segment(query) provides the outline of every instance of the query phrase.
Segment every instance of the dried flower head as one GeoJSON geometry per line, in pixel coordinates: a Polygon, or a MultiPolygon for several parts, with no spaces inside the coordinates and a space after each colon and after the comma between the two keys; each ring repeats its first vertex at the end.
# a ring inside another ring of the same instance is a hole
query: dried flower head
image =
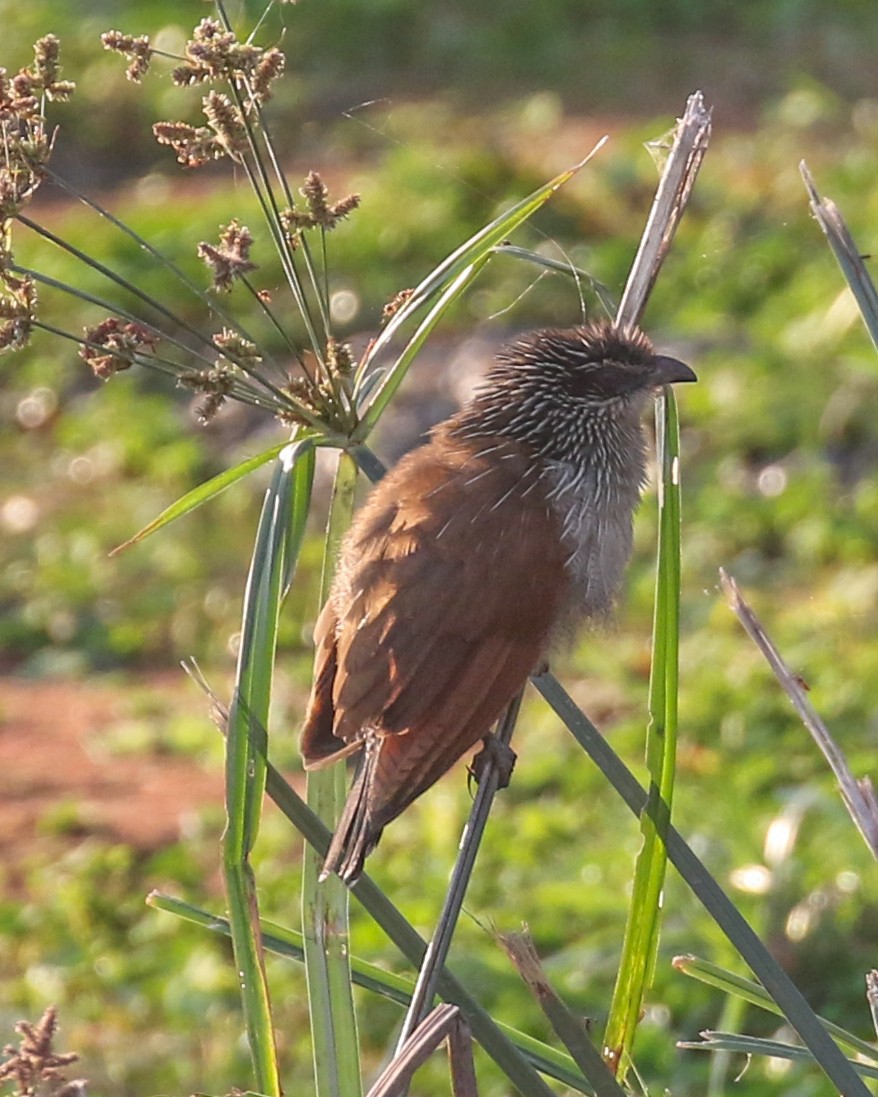
{"type": "Polygon", "coordinates": [[[239,83],[255,102],[264,103],[270,96],[270,84],[283,73],[284,56],[276,47],[266,50],[249,43],[240,43],[232,31],[227,30],[218,19],[206,18],[199,23],[186,47],[186,61],[172,72],[172,81],[181,86],[223,79],[239,83]]]}
{"type": "Polygon", "coordinates": [[[236,377],[235,370],[230,366],[218,363],[214,368],[186,371],[180,374],[177,383],[179,387],[184,387],[205,394],[205,399],[197,406],[197,416],[200,423],[205,424],[214,417],[224,404],[228,395],[233,391],[236,377]]]}
{"type": "Polygon", "coordinates": [[[28,1097],[39,1092],[46,1092],[57,1097],[62,1093],[84,1092],[85,1083],[81,1081],[67,1082],[62,1069],[79,1060],[76,1053],[58,1053],[53,1050],[52,1043],[57,1030],[57,1009],[50,1005],[36,1025],[23,1021],[16,1023],[15,1030],[21,1037],[19,1048],[8,1045],[3,1048],[3,1054],[8,1057],[0,1066],[0,1082],[15,1080],[18,1097],[28,1097]]]}
{"type": "Polygon", "coordinates": [[[306,209],[290,207],[281,211],[280,218],[285,235],[292,249],[297,246],[302,232],[319,226],[326,230],[332,230],[340,220],[345,218],[360,205],[360,195],[352,194],[330,205],[328,190],[319,173],[310,171],[300,191],[306,202],[306,209]]]}
{"type": "Polygon", "coordinates": [[[226,95],[211,90],[203,101],[204,112],[210,127],[215,133],[224,151],[234,160],[241,162],[248,148],[247,130],[239,110],[226,95]]]}
{"type": "Polygon", "coordinates": [[[21,97],[44,95],[50,101],[67,101],[75,89],[74,82],[60,80],[60,41],[55,35],[49,34],[38,40],[34,46],[34,61],[30,68],[21,70],[13,80],[13,86],[17,95],[21,97]]]}
{"type": "Polygon", "coordinates": [[[262,360],[254,343],[246,339],[238,332],[232,329],[225,328],[213,336],[213,344],[223,352],[229,359],[246,368],[256,367],[262,360]]]}
{"type": "Polygon", "coordinates": [[[399,310],[411,297],[414,291],[412,287],[400,291],[388,302],[384,306],[382,312],[382,319],[385,323],[392,318],[399,310]]]}
{"type": "Polygon", "coordinates": [[[139,36],[127,35],[115,30],[103,33],[101,37],[104,48],[123,54],[129,62],[126,72],[126,78],[135,83],[140,83],[148,71],[153,53],[148,36],[144,35],[139,36]]]}
{"type": "Polygon", "coordinates": [[[0,286],[0,351],[12,351],[22,349],[28,343],[32,329],[37,300],[36,287],[30,276],[17,276],[8,271],[3,271],[0,286]]]}
{"type": "Polygon", "coordinates": [[[339,342],[331,336],[327,341],[326,364],[328,371],[340,377],[350,377],[356,364],[349,344],[339,342]]]}
{"type": "Polygon", "coordinates": [[[184,122],[159,122],[152,125],[153,133],[157,142],[172,147],[176,153],[177,161],[187,168],[195,168],[200,167],[212,160],[221,158],[225,153],[223,146],[214,133],[207,127],[194,127],[184,122]]]}
{"type": "Polygon", "coordinates": [[[248,228],[234,219],[228,225],[222,228],[219,247],[205,242],[198,243],[197,255],[204,260],[212,272],[212,287],[220,291],[231,291],[233,280],[259,268],[248,259],[253,237],[248,228]]]}
{"type": "Polygon", "coordinates": [[[142,350],[152,351],[159,341],[160,336],[153,330],[137,322],[127,322],[111,316],[94,327],[85,330],[79,355],[91,368],[96,377],[106,381],[115,374],[131,367],[137,359],[138,352],[142,350]]]}
{"type": "Polygon", "coordinates": [[[312,224],[319,225],[330,230],[341,220],[345,218],[359,206],[360,198],[359,194],[352,194],[331,205],[328,201],[328,189],[317,171],[310,171],[300,192],[305,199],[312,224]]]}

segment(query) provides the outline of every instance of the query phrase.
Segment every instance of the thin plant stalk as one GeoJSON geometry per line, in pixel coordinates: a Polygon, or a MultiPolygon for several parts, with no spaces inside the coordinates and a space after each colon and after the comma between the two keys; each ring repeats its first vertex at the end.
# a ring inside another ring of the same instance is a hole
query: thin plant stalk
{"type": "MultiPolygon", "coordinates": [[[[779,1007],[780,1011],[808,1048],[823,1071],[844,1097],[867,1097],[868,1091],[793,982],[771,955],[742,915],[676,829],[668,824],[665,839],[668,857],[706,910],[779,1007]]],[[[633,813],[639,818],[649,802],[648,794],[589,719],[576,705],[557,680],[547,672],[533,679],[534,684],[633,813]]]]}
{"type": "MultiPolygon", "coordinates": [[[[535,1038],[502,1022],[496,1022],[497,1031],[510,1040],[529,1062],[543,1073],[576,1091],[591,1096],[591,1089],[570,1056],[535,1038]]],[[[351,961],[352,979],[355,984],[401,1006],[408,1006],[414,989],[412,981],[352,956],[351,961]]],[[[213,933],[229,936],[230,930],[228,920],[171,896],[153,890],[145,900],[150,907],[173,915],[213,933]]],[[[304,963],[304,945],[302,936],[296,931],[267,920],[262,920],[262,940],[266,952],[286,960],[304,963]]],[[[327,829],[324,850],[328,847],[329,833],[327,829]]],[[[469,1016],[467,1009],[461,1005],[461,1012],[469,1016]]],[[[422,953],[426,945],[421,941],[422,953]]]]}
{"type": "Polygon", "coordinates": [[[440,971],[445,963],[474,865],[480,842],[497,791],[500,786],[500,766],[497,760],[497,750],[509,750],[509,745],[521,705],[522,695],[518,694],[509,705],[483,757],[484,765],[479,776],[478,790],[460,845],[460,850],[437,927],[420,969],[414,995],[397,1043],[397,1056],[432,1007],[440,971]]]}
{"type": "MultiPolygon", "coordinates": [[[[656,414],[659,466],[658,546],[652,660],[646,752],[650,781],[648,806],[641,816],[642,846],[637,858],[620,963],[604,1039],[604,1055],[620,1076],[625,1077],[646,989],[652,980],[659,941],[661,897],[667,858],[663,840],[671,809],[676,750],[680,577],[680,522],[679,433],[674,395],[668,390],[658,397],[656,414]]],[[[688,201],[710,139],[710,114],[699,91],[689,97],[662,172],[648,219],[615,318],[620,327],[639,323],[688,201]]]]}
{"type": "Polygon", "coordinates": [[[641,818],[642,846],[637,858],[621,958],[606,1030],[604,1054],[624,1080],[629,1065],[631,1051],[646,989],[653,979],[659,940],[661,901],[667,862],[664,841],[672,802],[676,760],[681,546],[680,529],[679,427],[675,397],[669,389],[658,398],[656,405],[659,477],[658,550],[647,737],[647,767],[649,774],[649,800],[641,818]]]}
{"type": "MultiPolygon", "coordinates": [[[[315,1077],[318,1097],[356,1097],[362,1089],[350,967],[349,920],[349,891],[335,874],[321,882],[322,855],[308,845],[304,852],[302,895],[302,919],[315,1077]]],[[[339,456],[325,540],[319,605],[324,606],[329,593],[341,539],[351,522],[358,466],[349,454],[341,452],[339,456]]],[[[342,763],[309,774],[307,784],[308,806],[321,818],[333,826],[340,813],[346,793],[346,766],[342,763]]]]}
{"type": "Polygon", "coordinates": [[[289,446],[280,456],[263,504],[245,596],[242,633],[235,687],[228,722],[226,760],[226,828],[223,839],[223,864],[236,968],[241,987],[244,1013],[258,1090],[269,1097],[280,1097],[281,1090],[267,981],[264,967],[255,880],[249,860],[258,828],[267,768],[267,728],[279,610],[290,568],[288,553],[298,552],[314,471],[313,443],[307,441],[289,446]],[[300,528],[291,532],[292,517],[296,515],[300,528]]]}

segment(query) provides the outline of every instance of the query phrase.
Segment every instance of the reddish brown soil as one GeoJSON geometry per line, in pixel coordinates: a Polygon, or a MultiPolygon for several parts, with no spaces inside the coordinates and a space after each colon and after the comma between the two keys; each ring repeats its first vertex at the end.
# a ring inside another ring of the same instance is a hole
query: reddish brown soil
{"type": "MultiPolygon", "coordinates": [[[[44,839],[48,828],[54,834],[69,833],[57,814],[70,804],[70,829],[80,836],[85,832],[148,852],[179,838],[186,816],[207,803],[222,802],[222,774],[217,766],[211,772],[189,759],[147,750],[135,755],[108,751],[101,741],[109,729],[130,717],[130,691],[120,686],[71,681],[1,677],[0,682],[0,862],[9,866],[24,859],[35,843],[44,839]]],[[[193,688],[175,674],[150,676],[149,685],[164,696],[182,691],[193,688]]]]}

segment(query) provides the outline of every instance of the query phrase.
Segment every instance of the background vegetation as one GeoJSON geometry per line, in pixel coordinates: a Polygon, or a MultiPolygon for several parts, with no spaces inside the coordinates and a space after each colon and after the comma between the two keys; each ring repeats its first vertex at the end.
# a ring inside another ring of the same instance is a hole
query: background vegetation
{"type": "MultiPolygon", "coordinates": [[[[503,206],[582,154],[605,128],[613,142],[528,233],[526,245],[569,255],[617,292],[624,279],[656,175],[641,143],[664,132],[695,85],[716,104],[714,144],[647,317],[650,333],[696,366],[701,383],[681,395],[685,476],[682,734],[676,823],[775,948],[816,1009],[864,1036],[870,1031],[862,981],[878,947],[876,874],[813,749],[716,591],[720,564],[745,586],[858,772],[870,771],[878,716],[872,686],[878,666],[878,439],[874,426],[878,363],[809,209],[796,166],[802,157],[846,214],[860,246],[873,251],[878,200],[878,103],[868,82],[878,37],[867,3],[639,4],[505,3],[488,18],[461,4],[304,2],[284,10],[290,75],[273,111],[294,176],[314,166],[363,194],[362,212],[333,235],[338,294],[355,344],[373,331],[382,305],[503,206]]],[[[39,338],[25,355],[3,361],[0,520],[0,660],[17,674],[94,674],[164,666],[195,653],[219,686],[228,680],[261,484],[252,479],[120,559],[105,554],[185,490],[277,436],[273,425],[236,409],[197,429],[185,398],[140,372],[99,389],[71,348],[39,338]]],[[[66,1043],[85,1053],[84,1071],[105,1093],[216,1091],[249,1084],[235,981],[225,946],[142,907],[144,892],[159,886],[216,908],[217,811],[184,843],[144,857],[78,827],[74,810],[45,824],[69,839],[28,849],[0,900],[0,1021],[60,1004],[66,1043]]],[[[529,923],[552,976],[579,1013],[602,1017],[613,982],[637,831],[543,706],[532,699],[521,721],[515,782],[498,800],[453,961],[493,1013],[542,1035],[542,1023],[485,926],[529,923]]],[[[62,37],[66,75],[78,81],[80,101],[61,111],[56,166],[201,279],[194,248],[232,214],[257,227],[242,183],[218,172],[184,177],[148,136],[151,121],[183,112],[158,79],[133,89],[98,42],[100,30],[162,31],[171,48],[205,12],[171,3],[91,4],[85,17],[70,4],[41,2],[11,10],[1,60],[12,70],[29,61],[29,42],[50,30],[62,37]]],[[[392,457],[468,386],[468,354],[522,326],[576,321],[580,303],[569,284],[498,259],[427,359],[416,365],[378,451],[392,457]]],[[[557,672],[631,765],[640,766],[647,674],[654,508],[644,503],[627,598],[611,635],[584,636],[557,672]]],[[[680,1094],[704,1092],[708,1058],[674,1050],[674,1040],[720,1024],[721,998],[671,972],[669,957],[685,950],[728,962],[727,948],[672,874],[657,983],[636,1052],[648,1084],[680,1094]]],[[[373,869],[416,925],[431,926],[469,800],[451,777],[386,835],[373,869]]],[[[316,528],[304,575],[282,625],[288,688],[276,699],[277,764],[296,771],[295,730],[309,676],[319,548],[316,528]]],[[[177,750],[220,759],[197,697],[183,714],[133,688],[129,750],[177,750]]],[[[49,187],[41,195],[40,217],[161,297],[161,272],[49,187]]],[[[277,967],[272,973],[289,1093],[307,1093],[311,1083],[302,971],[277,967]]],[[[264,913],[295,924],[296,861],[286,828],[269,815],[257,851],[264,913]]],[[[810,1073],[755,1065],[736,1089],[742,1094],[823,1092],[810,1073]]],[[[362,1032],[378,1059],[398,1007],[363,998],[362,1032]]],[[[366,920],[355,925],[356,952],[400,966],[366,920]]],[[[45,297],[73,331],[93,318],[45,297]]],[[[60,276],[64,264],[41,246],[41,268],[60,276]]],[[[768,1035],[774,1026],[755,1012],[742,1027],[768,1035]]]]}

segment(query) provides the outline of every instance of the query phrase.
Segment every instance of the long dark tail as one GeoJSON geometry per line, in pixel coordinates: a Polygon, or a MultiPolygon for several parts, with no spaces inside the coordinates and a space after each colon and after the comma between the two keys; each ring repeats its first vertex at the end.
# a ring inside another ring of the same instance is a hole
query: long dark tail
{"type": "Polygon", "coordinates": [[[335,871],[348,885],[354,884],[360,877],[366,857],[377,844],[383,829],[383,824],[375,826],[370,803],[372,782],[379,751],[379,743],[368,742],[362,754],[358,770],[333,836],[320,876],[321,881],[335,871]]]}

